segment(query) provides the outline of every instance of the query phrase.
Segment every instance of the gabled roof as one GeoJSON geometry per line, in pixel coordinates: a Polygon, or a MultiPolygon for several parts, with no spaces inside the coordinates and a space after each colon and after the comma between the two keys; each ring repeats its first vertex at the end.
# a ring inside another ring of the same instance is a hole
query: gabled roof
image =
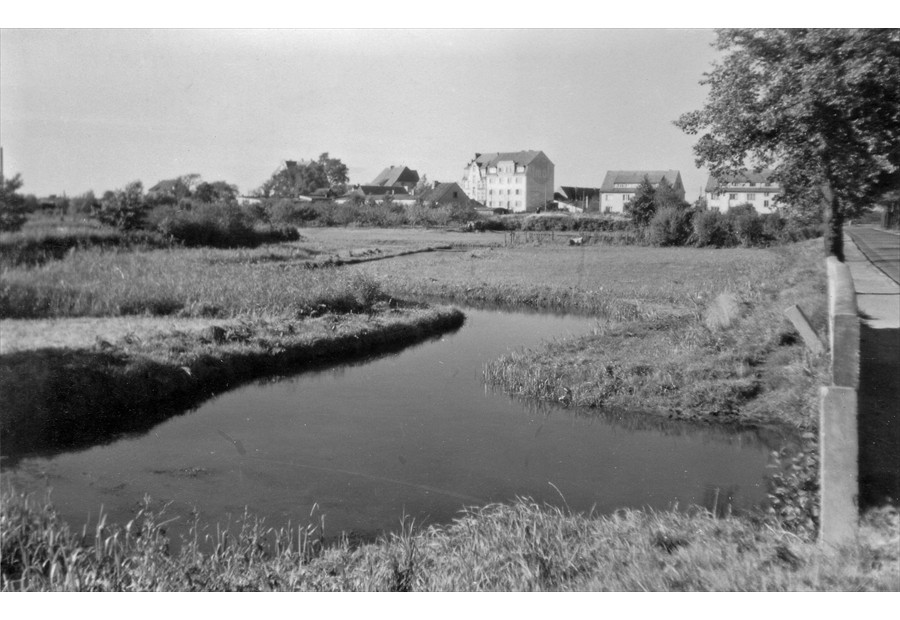
{"type": "Polygon", "coordinates": [[[178,187],[179,179],[173,179],[169,180],[164,180],[159,182],[148,190],[148,193],[152,193],[175,192],[176,188],[178,187]]]}
{"type": "Polygon", "coordinates": [[[517,164],[524,165],[530,164],[538,155],[542,154],[542,151],[536,150],[524,150],[526,151],[508,152],[496,152],[480,154],[477,153],[473,161],[480,166],[484,166],[493,165],[501,161],[512,161],[517,164]]]}
{"type": "Polygon", "coordinates": [[[407,183],[414,184],[419,182],[419,176],[416,170],[412,170],[405,166],[390,166],[380,173],[370,185],[377,186],[388,187],[403,183],[407,183]]]}
{"type": "Polygon", "coordinates": [[[454,200],[467,200],[468,197],[462,188],[456,182],[438,183],[436,182],[434,187],[423,195],[422,200],[427,203],[430,202],[439,202],[446,197],[452,197],[452,191],[458,192],[458,197],[454,200]]]}
{"type": "Polygon", "coordinates": [[[664,177],[670,185],[674,186],[681,173],[677,170],[611,170],[607,172],[600,190],[605,193],[624,192],[633,192],[635,188],[616,188],[615,184],[619,183],[636,184],[640,184],[646,176],[653,186],[657,186],[664,177]]]}
{"type": "Polygon", "coordinates": [[[705,189],[706,192],[715,192],[718,188],[720,184],[735,183],[754,183],[760,186],[764,186],[778,187],[778,184],[769,180],[774,171],[765,169],[758,172],[747,170],[741,172],[737,174],[727,175],[717,178],[711,175],[708,178],[705,189]]]}

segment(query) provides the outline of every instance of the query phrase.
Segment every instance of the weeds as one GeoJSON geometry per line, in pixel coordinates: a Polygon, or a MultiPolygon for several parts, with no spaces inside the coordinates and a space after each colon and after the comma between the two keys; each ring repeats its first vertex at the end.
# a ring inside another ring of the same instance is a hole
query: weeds
{"type": "Polygon", "coordinates": [[[862,522],[860,546],[826,553],[809,541],[779,527],[695,510],[691,513],[624,511],[601,517],[570,513],[522,499],[513,503],[466,510],[452,525],[424,529],[405,522],[400,530],[368,544],[352,545],[345,538],[327,543],[319,524],[276,530],[247,513],[231,528],[216,526],[208,530],[196,520],[182,541],[170,541],[165,533],[165,509],[154,511],[148,499],[126,526],[107,525],[102,516],[92,531],[73,532],[56,517],[50,505],[4,490],[2,500],[2,571],[1,590],[157,591],[264,591],[283,590],[354,591],[494,591],[577,590],[636,591],[714,591],[897,590],[900,586],[900,521],[895,510],[874,511],[862,522]]]}

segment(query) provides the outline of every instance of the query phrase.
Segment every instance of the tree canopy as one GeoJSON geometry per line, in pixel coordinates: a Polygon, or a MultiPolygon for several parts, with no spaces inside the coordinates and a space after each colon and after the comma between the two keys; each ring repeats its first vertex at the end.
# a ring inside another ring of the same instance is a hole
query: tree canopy
{"type": "Polygon", "coordinates": [[[289,161],[277,171],[256,191],[257,195],[274,198],[295,198],[302,195],[308,195],[320,189],[329,189],[340,191],[349,179],[347,166],[337,158],[331,158],[327,152],[321,154],[317,160],[303,161],[289,161]]]}
{"type": "Polygon", "coordinates": [[[826,223],[826,251],[843,259],[842,222],[870,207],[881,196],[900,185],[900,56],[900,30],[804,29],[730,29],[718,31],[715,46],[723,55],[701,82],[711,88],[703,108],[683,115],[674,123],[688,134],[700,135],[694,149],[698,166],[706,166],[714,176],[723,177],[747,169],[771,168],[783,191],[780,201],[795,211],[820,213],[826,223]]]}

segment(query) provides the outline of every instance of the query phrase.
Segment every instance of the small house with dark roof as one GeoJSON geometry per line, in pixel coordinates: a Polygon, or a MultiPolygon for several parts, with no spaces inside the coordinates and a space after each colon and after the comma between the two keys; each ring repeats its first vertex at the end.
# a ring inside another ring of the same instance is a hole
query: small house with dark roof
{"type": "Polygon", "coordinates": [[[465,166],[462,188],[469,197],[490,208],[503,208],[514,212],[537,211],[554,198],[554,163],[541,151],[533,150],[509,152],[476,153],[473,159],[465,166]]]}
{"type": "Polygon", "coordinates": [[[679,170],[611,170],[607,172],[600,190],[600,205],[601,211],[609,213],[623,213],[627,204],[633,199],[642,182],[646,177],[654,188],[658,187],[663,178],[671,186],[680,199],[684,201],[685,191],[679,170]]]}
{"type": "Polygon", "coordinates": [[[377,202],[382,202],[387,197],[399,203],[414,203],[414,199],[410,195],[406,188],[402,186],[360,185],[354,185],[346,194],[335,200],[336,203],[341,204],[350,201],[364,201],[373,200],[377,202]]]}
{"type": "Polygon", "coordinates": [[[455,182],[434,182],[431,188],[425,191],[421,196],[421,200],[423,204],[430,205],[436,204],[441,205],[457,203],[462,204],[467,203],[469,199],[465,192],[459,184],[455,182]]]}
{"type": "Polygon", "coordinates": [[[723,176],[719,178],[709,175],[704,192],[708,209],[725,213],[735,206],[747,204],[752,205],[757,212],[763,214],[777,211],[775,201],[781,190],[780,185],[771,179],[772,171],[764,169],[759,171],[752,171],[746,170],[734,175],[723,176]]]}
{"type": "Polygon", "coordinates": [[[147,190],[147,198],[159,198],[164,197],[177,198],[179,192],[185,189],[180,179],[172,179],[168,180],[162,180],[147,190]]]}
{"type": "Polygon", "coordinates": [[[381,172],[370,184],[371,186],[392,187],[402,187],[409,191],[413,189],[419,182],[419,176],[417,171],[412,170],[405,166],[390,166],[381,172]]]}

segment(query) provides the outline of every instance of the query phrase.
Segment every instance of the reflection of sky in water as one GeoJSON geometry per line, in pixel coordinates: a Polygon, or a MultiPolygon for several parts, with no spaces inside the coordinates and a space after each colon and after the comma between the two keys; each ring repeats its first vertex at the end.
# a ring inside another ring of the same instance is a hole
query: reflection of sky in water
{"type": "Polygon", "coordinates": [[[52,498],[63,516],[78,524],[102,505],[113,520],[125,520],[146,493],[159,502],[171,502],[168,512],[183,516],[196,506],[208,520],[225,520],[249,510],[265,517],[267,525],[304,524],[314,506],[325,516],[326,534],[347,530],[362,532],[396,528],[405,513],[420,523],[448,521],[465,505],[504,501],[525,496],[578,510],[608,512],[622,506],[664,508],[697,504],[724,506],[731,498],[736,508],[751,506],[763,500],[768,449],[753,435],[672,423],[656,417],[611,413],[592,417],[567,409],[514,399],[482,388],[482,364],[509,349],[538,346],[543,340],[589,331],[594,321],[586,318],[469,310],[466,325],[457,333],[366,363],[338,367],[247,386],[213,399],[194,412],[168,420],[143,436],[48,459],[27,459],[5,476],[26,488],[53,487],[52,498]]]}

